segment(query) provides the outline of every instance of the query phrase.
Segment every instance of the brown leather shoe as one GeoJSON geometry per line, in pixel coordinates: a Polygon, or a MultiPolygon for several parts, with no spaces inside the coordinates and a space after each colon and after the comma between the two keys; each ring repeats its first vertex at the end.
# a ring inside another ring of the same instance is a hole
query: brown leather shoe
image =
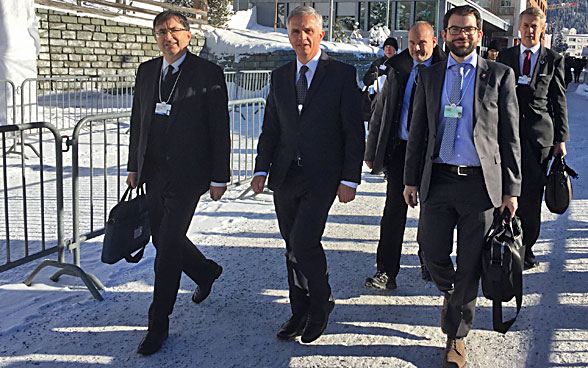
{"type": "Polygon", "coordinates": [[[463,339],[452,339],[448,338],[447,341],[445,350],[444,355],[443,368],[462,368],[466,366],[466,354],[465,343],[463,339]]]}
{"type": "Polygon", "coordinates": [[[440,325],[443,333],[446,334],[447,334],[444,324],[447,311],[448,307],[448,299],[445,297],[444,296],[443,303],[441,314],[440,325]]]}

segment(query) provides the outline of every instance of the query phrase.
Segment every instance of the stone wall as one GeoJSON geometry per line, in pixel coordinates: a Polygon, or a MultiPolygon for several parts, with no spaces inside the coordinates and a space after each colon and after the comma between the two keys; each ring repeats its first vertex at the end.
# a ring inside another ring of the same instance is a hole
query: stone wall
{"type": "MultiPolygon", "coordinates": [[[[112,21],[95,17],[88,17],[36,7],[36,12],[40,19],[39,26],[39,33],[41,41],[41,50],[37,62],[38,77],[81,76],[112,74],[134,74],[140,63],[161,55],[153,37],[151,28],[112,21]]],[[[226,70],[271,70],[294,59],[296,54],[291,50],[280,50],[264,54],[245,54],[237,56],[213,55],[205,45],[205,37],[199,33],[194,33],[190,45],[190,51],[216,63],[226,70]]],[[[330,53],[333,57],[356,66],[361,77],[377,56],[373,54],[343,53],[330,53]]]]}
{"type": "MultiPolygon", "coordinates": [[[[140,63],[160,55],[159,50],[152,35],[152,28],[122,23],[94,17],[88,17],[40,8],[36,8],[36,13],[39,18],[39,34],[41,42],[41,50],[37,62],[38,77],[79,76],[103,74],[134,74],[140,63]]],[[[205,40],[203,36],[194,33],[190,47],[191,51],[198,54],[204,45],[205,40]]]]}

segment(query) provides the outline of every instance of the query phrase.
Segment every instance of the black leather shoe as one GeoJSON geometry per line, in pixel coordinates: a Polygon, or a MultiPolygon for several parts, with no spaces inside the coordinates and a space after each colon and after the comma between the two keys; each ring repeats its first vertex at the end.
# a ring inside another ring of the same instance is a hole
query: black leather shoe
{"type": "Polygon", "coordinates": [[[310,311],[308,319],[306,325],[302,334],[301,341],[304,343],[309,343],[315,340],[322,335],[326,328],[328,323],[328,319],[331,312],[333,311],[335,304],[334,300],[329,300],[323,311],[310,311]]]}
{"type": "Polygon", "coordinates": [[[205,300],[209,295],[211,291],[212,286],[216,279],[218,279],[222,273],[223,269],[220,265],[216,265],[216,268],[211,275],[211,278],[202,284],[198,285],[192,297],[192,301],[198,304],[205,300]]]}
{"type": "Polygon", "coordinates": [[[538,267],[539,265],[539,261],[535,258],[534,254],[530,248],[526,250],[525,255],[524,263],[524,267],[526,270],[538,267]]]}
{"type": "Polygon", "coordinates": [[[163,343],[168,337],[168,333],[167,329],[162,332],[157,332],[149,330],[138,346],[137,353],[145,356],[150,355],[156,352],[161,348],[163,343]]]}
{"type": "Polygon", "coordinates": [[[396,285],[395,279],[389,277],[386,272],[382,271],[377,271],[375,275],[371,277],[366,278],[365,285],[366,287],[371,288],[382,289],[393,290],[397,288],[397,283],[396,285]]]}
{"type": "Polygon", "coordinates": [[[301,315],[303,316],[298,316],[292,315],[289,320],[286,321],[280,328],[277,334],[277,337],[282,340],[287,340],[301,335],[307,322],[308,314],[301,315]]]}

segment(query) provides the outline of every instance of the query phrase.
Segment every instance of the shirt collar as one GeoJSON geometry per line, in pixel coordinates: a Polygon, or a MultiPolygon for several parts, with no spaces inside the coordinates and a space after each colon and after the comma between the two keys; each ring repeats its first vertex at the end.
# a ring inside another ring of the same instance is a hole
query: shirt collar
{"type": "MultiPolygon", "coordinates": [[[[432,56],[423,63],[422,64],[426,66],[430,66],[432,63],[432,56]]],[[[413,58],[413,69],[417,68],[415,67],[420,63],[417,63],[413,58]]]]}
{"type": "Polygon", "coordinates": [[[541,46],[540,42],[539,44],[538,42],[536,45],[530,48],[525,47],[524,45],[520,44],[520,54],[524,54],[524,53],[527,49],[531,50],[532,53],[535,54],[537,53],[541,46]]]}
{"type": "MultiPolygon", "coordinates": [[[[478,53],[474,52],[471,54],[461,63],[463,64],[467,64],[471,65],[475,69],[477,66],[477,54],[478,53]]],[[[447,69],[448,69],[454,65],[460,64],[451,56],[453,55],[449,54],[447,65],[447,69]]]]}
{"type": "Polygon", "coordinates": [[[302,64],[297,58],[297,74],[299,73],[300,69],[303,65],[305,65],[308,67],[312,74],[314,74],[317,68],[318,63],[322,52],[323,51],[319,49],[319,51],[307,64],[302,64]]]}
{"type": "MultiPolygon", "coordinates": [[[[179,67],[185,59],[187,55],[187,52],[177,60],[173,63],[170,65],[172,65],[174,69],[174,74],[179,68],[179,67]]],[[[165,72],[167,68],[170,64],[167,62],[165,58],[163,58],[162,69],[162,73],[166,73],[165,72]]]]}

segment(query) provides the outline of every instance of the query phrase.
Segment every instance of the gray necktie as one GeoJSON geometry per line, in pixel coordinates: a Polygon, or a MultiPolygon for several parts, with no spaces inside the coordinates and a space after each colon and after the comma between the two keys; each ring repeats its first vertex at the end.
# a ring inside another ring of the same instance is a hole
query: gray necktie
{"type": "Polygon", "coordinates": [[[305,74],[308,70],[309,69],[306,65],[302,65],[300,69],[299,74],[299,78],[296,84],[297,98],[297,102],[298,106],[303,104],[306,97],[307,92],[308,88],[308,84],[307,79],[305,74]]]}
{"type": "MultiPolygon", "coordinates": [[[[444,162],[448,162],[453,156],[454,152],[455,140],[458,118],[447,118],[443,135],[440,147],[439,156],[444,162]]],[[[450,96],[449,97],[449,102],[453,105],[457,105],[461,99],[461,90],[462,74],[461,72],[464,67],[464,64],[457,64],[452,67],[456,72],[454,77],[450,96]]]]}

